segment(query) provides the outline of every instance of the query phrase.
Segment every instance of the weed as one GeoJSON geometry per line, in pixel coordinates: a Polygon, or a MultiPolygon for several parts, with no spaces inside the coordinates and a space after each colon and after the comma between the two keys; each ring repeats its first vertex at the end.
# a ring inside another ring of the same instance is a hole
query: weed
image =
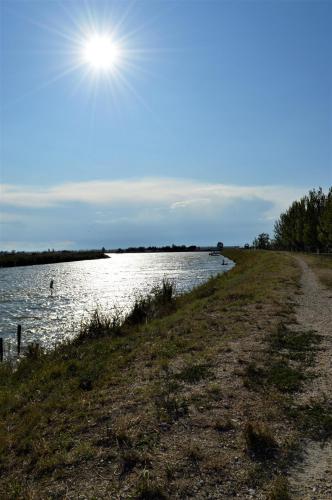
{"type": "Polygon", "coordinates": [[[256,363],[252,362],[248,364],[248,365],[245,369],[243,374],[244,378],[244,383],[246,387],[255,388],[262,386],[262,384],[264,384],[266,376],[265,370],[262,368],[257,366],[256,363]]]}
{"type": "Polygon", "coordinates": [[[194,384],[198,382],[209,375],[209,370],[207,366],[203,364],[193,364],[186,366],[181,372],[176,375],[176,378],[185,382],[194,384]]]}
{"type": "Polygon", "coordinates": [[[230,419],[226,419],[224,420],[217,420],[215,423],[214,427],[218,432],[223,433],[228,432],[234,429],[234,426],[230,419]]]}
{"type": "Polygon", "coordinates": [[[119,429],[115,434],[115,439],[118,446],[119,447],[131,447],[132,445],[132,441],[130,437],[126,431],[122,429],[119,429]]]}
{"type": "Polygon", "coordinates": [[[94,455],[94,450],[90,443],[84,441],[80,443],[74,448],[73,449],[71,453],[71,457],[73,462],[78,462],[87,460],[91,459],[94,455]]]}
{"type": "Polygon", "coordinates": [[[268,370],[267,375],[267,382],[272,385],[273,385],[282,392],[294,392],[299,390],[305,377],[302,371],[298,369],[290,367],[287,361],[277,361],[272,364],[268,370]]]}
{"type": "Polygon", "coordinates": [[[40,345],[41,344],[35,343],[32,343],[28,344],[27,348],[24,354],[25,358],[27,358],[29,361],[36,360],[42,355],[43,351],[43,350],[40,345]]]}
{"type": "Polygon", "coordinates": [[[124,450],[121,455],[121,474],[123,475],[131,472],[136,466],[140,464],[142,460],[140,454],[135,450],[131,449],[129,450],[124,450]]]}
{"type": "Polygon", "coordinates": [[[137,325],[148,322],[148,321],[162,316],[168,313],[173,309],[174,303],[175,286],[174,283],[164,278],[162,282],[161,286],[155,286],[148,295],[144,296],[140,295],[136,297],[133,307],[125,319],[124,324],[130,326],[137,325]]]}
{"type": "Polygon", "coordinates": [[[136,493],[135,498],[137,500],[167,500],[168,496],[167,495],[161,486],[161,485],[152,479],[150,477],[149,471],[144,469],[138,484],[136,493]]]}
{"type": "Polygon", "coordinates": [[[291,500],[291,498],[289,492],[289,484],[286,478],[279,476],[272,482],[271,488],[268,499],[271,500],[291,500]]]}
{"type": "Polygon", "coordinates": [[[324,401],[322,402],[314,402],[310,405],[296,407],[294,408],[288,409],[288,415],[293,418],[298,427],[304,432],[307,437],[316,440],[326,440],[332,436],[332,405],[324,401]]]}
{"type": "Polygon", "coordinates": [[[116,310],[110,315],[104,314],[97,308],[93,313],[90,319],[86,321],[82,321],[80,331],[78,335],[73,342],[76,345],[87,340],[108,336],[118,336],[122,333],[123,321],[119,312],[116,310]]]}
{"type": "Polygon", "coordinates": [[[219,385],[220,384],[212,383],[214,384],[210,384],[208,388],[208,392],[212,399],[216,401],[220,400],[222,397],[222,391],[219,385]]]}
{"type": "Polygon", "coordinates": [[[171,422],[179,419],[184,416],[188,413],[188,404],[186,400],[164,392],[156,397],[156,401],[157,413],[159,420],[163,420],[163,418],[171,422]]]}
{"type": "Polygon", "coordinates": [[[188,412],[188,404],[186,400],[180,397],[177,393],[180,387],[178,383],[174,378],[174,375],[167,364],[163,368],[161,374],[161,380],[156,389],[155,403],[157,411],[158,420],[165,420],[171,422],[185,416],[188,412]]]}
{"type": "Polygon", "coordinates": [[[196,464],[203,459],[203,454],[202,450],[197,443],[190,443],[185,453],[189,460],[195,464],[196,464]]]}
{"type": "Polygon", "coordinates": [[[168,304],[172,302],[173,302],[175,294],[175,286],[174,282],[166,278],[163,278],[161,286],[157,286],[152,289],[152,294],[154,298],[155,301],[160,304],[168,304]]]}
{"type": "Polygon", "coordinates": [[[278,448],[278,446],[273,436],[271,431],[264,425],[260,423],[247,423],[244,431],[244,435],[248,452],[254,458],[260,460],[264,460],[275,456],[278,448]]]}

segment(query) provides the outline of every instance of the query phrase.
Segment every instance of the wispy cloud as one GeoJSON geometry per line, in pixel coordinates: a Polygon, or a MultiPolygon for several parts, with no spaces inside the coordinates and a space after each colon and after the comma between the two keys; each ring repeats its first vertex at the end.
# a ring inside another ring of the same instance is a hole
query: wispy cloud
{"type": "Polygon", "coordinates": [[[217,207],[221,208],[240,201],[263,201],[268,203],[269,207],[265,214],[267,218],[275,217],[295,199],[302,195],[307,190],[284,186],[249,186],[227,185],[219,183],[207,183],[191,180],[168,178],[144,178],[139,179],[75,182],[46,187],[37,186],[1,185],[1,201],[3,205],[36,209],[49,207],[64,206],[71,203],[77,203],[96,206],[113,207],[137,207],[146,208],[151,207],[163,210],[182,211],[213,210],[217,207]]]}

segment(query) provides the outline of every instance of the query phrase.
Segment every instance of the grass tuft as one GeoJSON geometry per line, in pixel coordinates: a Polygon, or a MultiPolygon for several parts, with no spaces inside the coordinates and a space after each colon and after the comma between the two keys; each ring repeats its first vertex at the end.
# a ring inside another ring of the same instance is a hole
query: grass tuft
{"type": "Polygon", "coordinates": [[[137,491],[135,497],[136,500],[167,500],[168,497],[166,493],[159,483],[154,480],[150,478],[149,472],[145,468],[141,477],[137,487],[137,491]]]}
{"type": "Polygon", "coordinates": [[[285,360],[273,362],[267,372],[267,380],[269,384],[273,385],[282,392],[287,392],[289,393],[298,391],[301,387],[303,381],[305,377],[301,370],[296,368],[292,368],[285,360]]]}
{"type": "Polygon", "coordinates": [[[278,446],[273,436],[271,431],[264,425],[260,423],[252,423],[248,422],[246,426],[244,431],[244,435],[246,443],[248,453],[254,458],[260,460],[264,460],[275,456],[278,449],[278,446]]]}
{"type": "Polygon", "coordinates": [[[109,336],[115,337],[121,335],[123,328],[123,321],[119,312],[115,310],[111,315],[106,314],[102,313],[99,309],[96,309],[89,320],[82,322],[80,332],[73,342],[76,345],[88,340],[94,339],[102,337],[109,336]]]}
{"type": "Polygon", "coordinates": [[[207,377],[210,373],[209,372],[209,368],[204,364],[191,364],[187,366],[181,371],[181,372],[176,375],[176,378],[182,381],[189,383],[194,384],[198,382],[202,379],[207,377]]]}
{"type": "Polygon", "coordinates": [[[164,278],[160,286],[155,286],[148,295],[136,297],[133,307],[125,319],[123,324],[130,326],[139,325],[147,322],[153,319],[161,317],[166,314],[170,313],[174,309],[175,297],[175,284],[171,281],[165,278],[164,278]]]}
{"type": "Polygon", "coordinates": [[[291,497],[289,491],[289,484],[286,478],[279,476],[272,483],[270,492],[268,498],[270,500],[291,500],[291,497]]]}

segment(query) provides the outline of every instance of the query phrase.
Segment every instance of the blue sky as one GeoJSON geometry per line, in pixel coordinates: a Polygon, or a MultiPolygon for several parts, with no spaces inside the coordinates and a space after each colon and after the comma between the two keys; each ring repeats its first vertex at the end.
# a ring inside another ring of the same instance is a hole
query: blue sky
{"type": "Polygon", "coordinates": [[[135,1],[1,1],[1,182],[2,186],[0,226],[2,249],[82,248],[175,243],[208,244],[220,240],[227,244],[243,244],[262,231],[272,232],[274,219],[292,201],[314,187],[328,188],[332,182],[332,2],[308,1],[135,1]],[[117,66],[108,72],[95,72],[82,58],[82,47],[92,33],[110,33],[121,50],[117,66]]]}

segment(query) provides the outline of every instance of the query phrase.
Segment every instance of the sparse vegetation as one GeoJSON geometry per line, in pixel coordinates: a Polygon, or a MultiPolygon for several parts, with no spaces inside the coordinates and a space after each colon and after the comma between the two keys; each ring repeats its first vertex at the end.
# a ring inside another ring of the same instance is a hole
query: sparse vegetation
{"type": "Polygon", "coordinates": [[[293,406],[288,411],[290,418],[294,420],[297,426],[309,437],[314,440],[324,441],[332,437],[332,404],[328,401],[313,401],[312,404],[303,406],[293,406]]]}
{"type": "Polygon", "coordinates": [[[279,352],[286,351],[287,357],[292,360],[305,361],[308,365],[312,362],[315,351],[315,346],[320,342],[320,337],[312,331],[293,331],[287,328],[285,324],[280,322],[275,333],[270,336],[269,341],[272,351],[279,352]]]}

